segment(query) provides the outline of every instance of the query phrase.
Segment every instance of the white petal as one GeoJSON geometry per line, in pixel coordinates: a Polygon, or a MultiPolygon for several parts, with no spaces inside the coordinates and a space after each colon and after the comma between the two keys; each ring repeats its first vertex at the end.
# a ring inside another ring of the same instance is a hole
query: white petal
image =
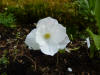
{"type": "Polygon", "coordinates": [[[89,49],[90,47],[90,42],[89,38],[90,37],[86,38],[87,46],[89,49]]]}
{"type": "Polygon", "coordinates": [[[63,49],[66,48],[67,45],[70,41],[67,35],[66,35],[65,39],[62,40],[59,44],[59,49],[63,49]]]}
{"type": "Polygon", "coordinates": [[[38,27],[44,25],[49,26],[47,25],[51,25],[51,26],[59,23],[58,22],[57,20],[50,17],[48,17],[43,19],[42,19],[38,21],[37,26],[38,27]]]}
{"type": "Polygon", "coordinates": [[[41,52],[45,53],[43,54],[54,56],[54,53],[55,55],[58,51],[57,45],[43,45],[45,46],[40,46],[41,50],[41,52]]]}
{"type": "Polygon", "coordinates": [[[52,38],[52,41],[56,42],[54,43],[59,43],[63,41],[66,37],[67,36],[66,32],[66,28],[64,27],[60,24],[56,25],[51,29],[52,38]]]}
{"type": "Polygon", "coordinates": [[[45,32],[45,28],[44,30],[41,26],[41,28],[38,28],[36,34],[36,42],[40,45],[45,45],[45,41],[46,42],[44,38],[44,35],[46,31],[45,32]]]}
{"type": "Polygon", "coordinates": [[[25,40],[26,45],[30,46],[29,47],[29,49],[38,50],[40,49],[38,44],[36,42],[36,31],[38,30],[35,29],[31,31],[27,36],[25,40]]]}

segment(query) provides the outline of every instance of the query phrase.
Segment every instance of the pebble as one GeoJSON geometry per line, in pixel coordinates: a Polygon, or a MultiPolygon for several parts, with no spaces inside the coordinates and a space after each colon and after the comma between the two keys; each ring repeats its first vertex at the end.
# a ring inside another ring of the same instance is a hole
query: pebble
{"type": "Polygon", "coordinates": [[[72,68],[68,67],[67,70],[70,72],[72,72],[72,68]]]}

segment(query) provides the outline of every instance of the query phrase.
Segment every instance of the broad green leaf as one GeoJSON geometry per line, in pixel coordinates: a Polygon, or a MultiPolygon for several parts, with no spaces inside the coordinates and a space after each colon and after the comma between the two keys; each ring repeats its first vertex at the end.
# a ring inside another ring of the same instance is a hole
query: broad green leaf
{"type": "Polygon", "coordinates": [[[90,57],[93,58],[95,53],[95,46],[92,42],[91,44],[90,51],[90,57]]]}
{"type": "Polygon", "coordinates": [[[87,30],[92,38],[93,38],[95,46],[96,46],[97,50],[100,50],[100,35],[98,35],[94,34],[91,30],[87,29],[87,30]]]}
{"type": "Polygon", "coordinates": [[[93,34],[93,39],[97,49],[100,50],[100,35],[97,35],[93,34]]]}
{"type": "Polygon", "coordinates": [[[93,12],[95,8],[95,4],[96,0],[88,0],[90,10],[93,10],[93,12]]]}
{"type": "Polygon", "coordinates": [[[100,35],[100,9],[99,4],[100,6],[100,0],[96,0],[95,7],[95,14],[97,22],[97,25],[99,29],[98,31],[100,35]]]}

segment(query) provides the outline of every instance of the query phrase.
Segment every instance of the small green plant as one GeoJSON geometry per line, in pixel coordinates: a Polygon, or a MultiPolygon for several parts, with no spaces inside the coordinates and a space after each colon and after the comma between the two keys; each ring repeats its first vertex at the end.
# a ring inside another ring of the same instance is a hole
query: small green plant
{"type": "Polygon", "coordinates": [[[5,72],[3,73],[0,74],[2,75],[7,75],[7,73],[5,72]]]}
{"type": "Polygon", "coordinates": [[[5,13],[0,13],[0,24],[1,24],[7,27],[17,27],[13,24],[15,24],[15,19],[13,14],[11,13],[7,14],[9,13],[3,12],[5,13]]]}
{"type": "Polygon", "coordinates": [[[80,0],[79,3],[80,7],[79,5],[79,13],[85,16],[89,14],[90,10],[89,12],[89,8],[88,1],[86,0],[80,0]]]}
{"type": "Polygon", "coordinates": [[[98,27],[97,31],[95,32],[98,34],[93,34],[95,33],[91,30],[91,28],[92,30],[91,25],[87,28],[87,31],[93,40],[93,42],[91,44],[90,53],[90,57],[92,57],[96,54],[94,54],[96,50],[100,50],[100,10],[99,6],[100,0],[79,0],[80,5],[79,8],[79,14],[83,15],[85,18],[86,19],[95,24],[92,24],[97,27],[98,27]],[[96,26],[95,23],[95,19],[96,21],[96,26]],[[92,18],[92,22],[91,20],[92,18]],[[94,17],[91,17],[92,16],[94,17]]]}
{"type": "Polygon", "coordinates": [[[95,18],[91,16],[94,16],[95,12],[94,14],[95,2],[95,0],[80,0],[79,3],[79,14],[83,15],[85,17],[83,18],[89,20],[94,21],[90,19],[94,19],[95,18]]]}
{"type": "Polygon", "coordinates": [[[9,62],[8,58],[6,57],[8,52],[9,51],[5,50],[4,53],[0,59],[0,66],[2,64],[7,65],[9,62]]]}
{"type": "Polygon", "coordinates": [[[95,56],[94,55],[94,50],[100,50],[100,10],[99,6],[100,0],[94,0],[96,1],[93,0],[89,0],[88,3],[88,4],[91,9],[90,10],[94,12],[95,17],[96,21],[96,25],[98,28],[98,34],[94,34],[89,28],[87,30],[88,32],[92,38],[94,42],[95,47],[92,45],[91,48],[91,57],[95,56]],[[96,49],[93,48],[95,48],[96,46],[96,49]]]}
{"type": "Polygon", "coordinates": [[[0,58],[0,64],[5,64],[5,65],[9,63],[7,62],[9,62],[7,57],[3,56],[4,57],[0,58]]]}
{"type": "Polygon", "coordinates": [[[0,75],[6,75],[8,74],[4,71],[2,70],[7,69],[7,65],[9,64],[9,60],[7,56],[8,52],[9,51],[5,50],[4,49],[3,54],[0,58],[0,73],[1,71],[0,75]]]}

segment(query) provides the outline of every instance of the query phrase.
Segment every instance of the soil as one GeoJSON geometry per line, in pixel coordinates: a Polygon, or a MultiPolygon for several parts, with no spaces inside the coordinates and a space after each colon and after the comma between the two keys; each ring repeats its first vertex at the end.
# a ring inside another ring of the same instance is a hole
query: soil
{"type": "Polygon", "coordinates": [[[3,54],[6,49],[7,51],[6,57],[9,59],[9,63],[7,64],[7,68],[2,67],[5,65],[1,65],[2,69],[0,69],[0,73],[2,72],[6,72],[7,74],[8,75],[100,75],[100,58],[96,56],[94,58],[90,58],[89,55],[90,55],[89,52],[90,50],[88,49],[86,44],[82,44],[83,40],[82,39],[78,39],[69,44],[68,47],[72,48],[72,47],[76,48],[77,47],[81,47],[76,51],[71,51],[69,54],[68,52],[62,53],[57,53],[56,55],[52,56],[45,55],[39,50],[35,51],[33,50],[29,50],[27,46],[25,45],[24,41],[26,36],[35,26],[33,25],[31,25],[26,27],[22,26],[18,26],[18,27],[14,29],[8,28],[1,26],[0,27],[0,56],[1,58],[3,54]],[[69,71],[68,68],[71,68],[72,70],[73,71],[69,71]]]}

